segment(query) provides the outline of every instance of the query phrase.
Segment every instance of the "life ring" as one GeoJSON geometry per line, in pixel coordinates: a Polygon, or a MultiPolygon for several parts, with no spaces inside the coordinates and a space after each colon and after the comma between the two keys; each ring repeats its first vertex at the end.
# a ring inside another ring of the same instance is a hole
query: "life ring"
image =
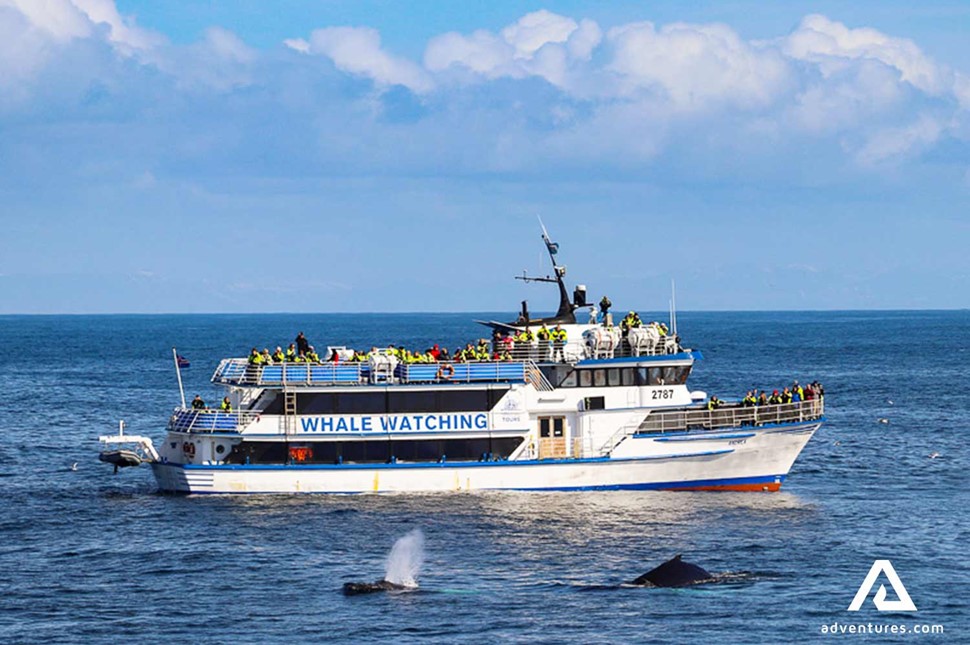
{"type": "Polygon", "coordinates": [[[196,451],[194,443],[189,442],[184,442],[182,448],[183,452],[185,456],[189,459],[194,459],[196,451]]]}
{"type": "Polygon", "coordinates": [[[436,380],[451,380],[455,373],[455,369],[453,365],[449,363],[444,364],[440,365],[436,373],[436,380]]]}

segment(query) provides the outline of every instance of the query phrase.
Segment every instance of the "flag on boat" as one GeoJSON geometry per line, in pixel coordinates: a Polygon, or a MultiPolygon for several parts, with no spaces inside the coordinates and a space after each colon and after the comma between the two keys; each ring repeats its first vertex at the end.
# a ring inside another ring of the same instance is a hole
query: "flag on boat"
{"type": "Polygon", "coordinates": [[[190,365],[190,361],[186,358],[180,355],[177,355],[176,360],[177,360],[177,364],[179,368],[188,368],[190,365]]]}

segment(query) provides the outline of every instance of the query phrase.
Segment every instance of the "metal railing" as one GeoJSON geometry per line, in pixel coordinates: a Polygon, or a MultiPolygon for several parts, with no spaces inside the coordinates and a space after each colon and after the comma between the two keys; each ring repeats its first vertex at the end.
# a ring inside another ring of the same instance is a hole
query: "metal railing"
{"type": "Polygon", "coordinates": [[[354,385],[369,383],[410,384],[491,382],[525,382],[527,374],[539,376],[532,380],[538,388],[553,389],[531,361],[484,361],[421,363],[381,363],[382,370],[366,362],[324,363],[289,363],[269,365],[249,365],[246,359],[223,359],[212,377],[212,382],[225,385],[282,387],[303,386],[354,385]]]}
{"type": "Polygon", "coordinates": [[[233,411],[227,412],[215,409],[194,409],[176,408],[169,421],[168,431],[200,433],[229,432],[239,432],[259,417],[258,413],[249,411],[233,411]]]}
{"type": "Polygon", "coordinates": [[[595,358],[617,358],[647,356],[661,356],[679,353],[687,350],[681,347],[674,337],[666,337],[654,346],[637,348],[630,345],[623,337],[612,348],[606,347],[596,348],[581,340],[571,340],[564,343],[552,341],[517,342],[510,344],[496,344],[495,353],[502,357],[506,351],[512,360],[529,360],[539,363],[574,363],[580,360],[595,358]]]}
{"type": "Polygon", "coordinates": [[[824,413],[824,399],[813,399],[796,403],[767,405],[749,407],[731,406],[710,410],[703,408],[691,408],[673,411],[653,412],[648,415],[636,430],[637,434],[657,433],[698,429],[732,428],[803,422],[820,418],[824,413]]]}

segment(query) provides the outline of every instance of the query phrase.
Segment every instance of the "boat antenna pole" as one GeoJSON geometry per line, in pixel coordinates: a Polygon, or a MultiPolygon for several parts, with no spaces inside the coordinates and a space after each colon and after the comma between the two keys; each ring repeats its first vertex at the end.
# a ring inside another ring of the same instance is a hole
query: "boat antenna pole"
{"type": "Polygon", "coordinates": [[[673,277],[671,280],[671,331],[674,336],[678,335],[677,334],[676,304],[675,295],[675,283],[673,277]]]}
{"type": "Polygon", "coordinates": [[[183,410],[187,407],[186,404],[185,396],[178,358],[177,352],[175,347],[172,348],[173,353],[173,357],[175,364],[179,388],[182,406],[183,410]]]}

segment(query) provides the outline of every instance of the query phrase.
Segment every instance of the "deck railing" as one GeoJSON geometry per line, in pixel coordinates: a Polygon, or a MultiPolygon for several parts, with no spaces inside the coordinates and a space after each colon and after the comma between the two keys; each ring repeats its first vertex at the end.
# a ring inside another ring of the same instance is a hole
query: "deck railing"
{"type": "Polygon", "coordinates": [[[801,422],[821,418],[824,413],[824,399],[814,399],[788,404],[778,404],[747,407],[735,406],[722,407],[714,410],[703,408],[689,408],[684,410],[651,412],[636,430],[637,434],[670,432],[697,429],[732,428],[801,422]]]}
{"type": "Polygon", "coordinates": [[[507,351],[513,360],[530,360],[538,363],[559,362],[574,363],[581,360],[593,358],[616,358],[640,356],[663,356],[685,351],[674,337],[666,337],[652,346],[635,349],[622,337],[613,348],[604,348],[596,349],[590,346],[582,339],[573,339],[563,342],[535,340],[531,342],[496,343],[493,347],[493,352],[501,356],[507,351]]]}
{"type": "MultiPolygon", "coordinates": [[[[322,363],[289,363],[269,365],[249,365],[246,359],[223,359],[214,374],[211,381],[225,385],[282,387],[301,386],[354,385],[369,383],[397,384],[464,383],[510,382],[522,383],[539,371],[531,361],[489,361],[383,364],[378,367],[366,362],[322,363]]],[[[545,380],[536,378],[537,386],[544,385],[551,388],[545,380]]]]}
{"type": "Polygon", "coordinates": [[[228,412],[216,409],[192,409],[176,408],[169,421],[168,427],[169,431],[204,433],[223,432],[238,432],[258,418],[258,413],[247,411],[232,411],[228,412]]]}

